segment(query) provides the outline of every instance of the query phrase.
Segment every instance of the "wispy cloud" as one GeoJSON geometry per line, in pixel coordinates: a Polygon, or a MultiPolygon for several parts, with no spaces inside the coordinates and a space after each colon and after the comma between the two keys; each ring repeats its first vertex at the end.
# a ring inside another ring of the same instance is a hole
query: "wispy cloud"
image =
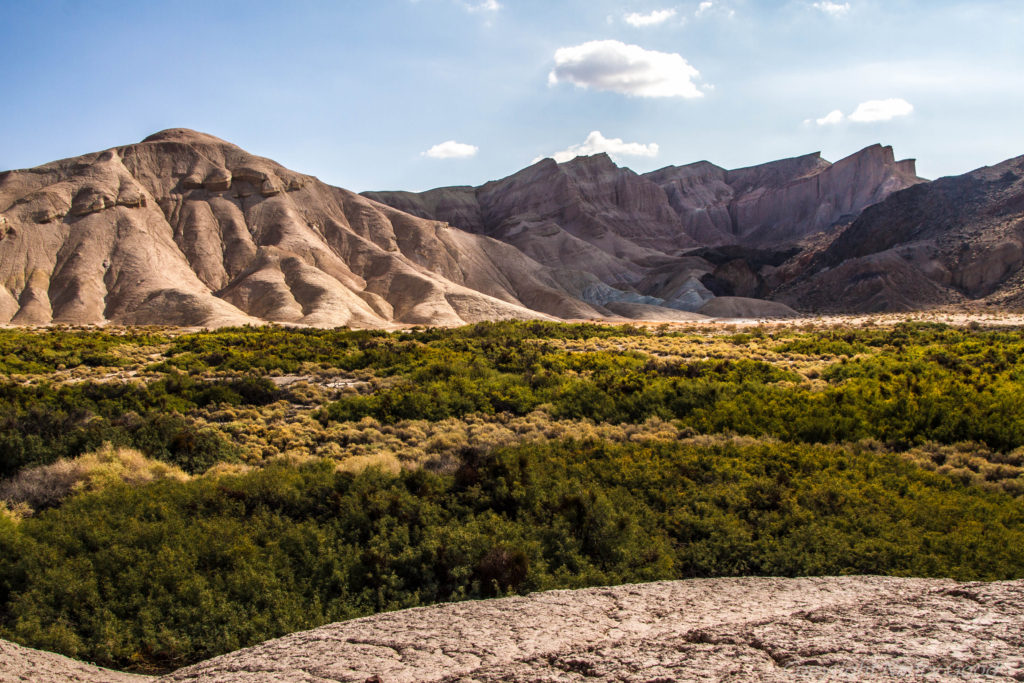
{"type": "Polygon", "coordinates": [[[699,18],[713,12],[713,13],[731,18],[735,17],[736,11],[726,7],[716,0],[703,0],[697,7],[693,15],[699,18]]]}
{"type": "Polygon", "coordinates": [[[823,0],[819,2],[814,2],[812,6],[816,9],[826,14],[836,17],[844,15],[850,11],[851,7],[849,2],[838,3],[827,0],[823,0]]]}
{"type": "Polygon", "coordinates": [[[436,159],[468,158],[476,155],[479,150],[478,146],[457,142],[453,140],[449,140],[435,145],[421,154],[425,156],[436,159]]]}
{"type": "Polygon", "coordinates": [[[665,9],[663,10],[656,10],[647,14],[633,13],[627,15],[623,18],[627,23],[635,27],[644,27],[656,25],[663,23],[676,15],[676,9],[665,9]]]}
{"type": "MultiPolygon", "coordinates": [[[[560,164],[576,157],[601,153],[607,153],[613,157],[631,156],[636,157],[656,157],[659,151],[659,147],[657,143],[644,144],[635,142],[625,142],[620,138],[605,138],[600,131],[591,131],[583,143],[570,146],[564,150],[548,155],[560,164]]],[[[535,162],[545,157],[538,157],[535,162]]]]}
{"type": "Polygon", "coordinates": [[[575,46],[559,48],[554,54],[555,66],[549,75],[549,84],[568,82],[580,87],[640,97],[671,97],[698,98],[704,96],[693,80],[700,78],[699,71],[678,54],[647,50],[639,46],[626,44],[615,40],[592,41],[575,46]]]}
{"type": "Polygon", "coordinates": [[[475,13],[478,12],[495,12],[501,9],[501,4],[495,0],[482,0],[478,2],[462,2],[463,6],[467,11],[475,13]]]}

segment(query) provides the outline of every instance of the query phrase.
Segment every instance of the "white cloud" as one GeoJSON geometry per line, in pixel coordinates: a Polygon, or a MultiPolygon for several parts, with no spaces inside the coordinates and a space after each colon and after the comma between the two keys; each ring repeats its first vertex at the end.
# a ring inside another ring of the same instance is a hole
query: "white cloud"
{"type": "Polygon", "coordinates": [[[645,27],[660,24],[675,16],[677,10],[673,9],[666,9],[664,10],[656,10],[647,14],[633,13],[627,15],[623,18],[627,23],[635,27],[645,27]]]}
{"type": "Polygon", "coordinates": [[[869,122],[888,121],[894,118],[908,115],[912,113],[914,109],[910,103],[900,97],[891,99],[866,101],[858,105],[855,111],[848,116],[850,120],[856,122],[869,122]]]}
{"type": "Polygon", "coordinates": [[[501,9],[501,6],[497,0],[483,0],[477,3],[465,2],[462,4],[468,12],[495,12],[501,9]]]}
{"type": "Polygon", "coordinates": [[[736,13],[734,9],[729,9],[716,0],[705,0],[700,2],[693,15],[698,18],[712,13],[732,19],[735,17],[736,13]]]}
{"type": "Polygon", "coordinates": [[[477,153],[479,148],[476,146],[450,140],[435,145],[422,154],[425,156],[437,159],[464,158],[472,157],[477,153]]]}
{"type": "Polygon", "coordinates": [[[834,110],[822,118],[816,119],[816,124],[820,126],[840,124],[844,119],[844,114],[839,110],[834,110]]]}
{"type": "Polygon", "coordinates": [[[692,66],[679,54],[647,50],[636,45],[628,45],[616,40],[589,41],[577,46],[559,48],[554,54],[555,68],[549,73],[549,83],[569,82],[577,86],[641,97],[673,97],[698,98],[704,96],[693,81],[699,77],[699,71],[692,66]]]}
{"type": "MultiPolygon", "coordinates": [[[[912,113],[914,109],[910,103],[901,98],[893,98],[884,100],[872,100],[863,102],[858,105],[854,112],[845,117],[841,110],[834,110],[822,117],[813,120],[818,126],[837,125],[846,120],[858,123],[888,121],[894,118],[908,115],[912,113]]],[[[808,125],[812,123],[812,119],[808,119],[803,122],[808,125]]]]}
{"type": "MultiPolygon", "coordinates": [[[[566,149],[547,156],[559,163],[569,161],[578,156],[592,155],[604,152],[614,157],[626,156],[641,157],[656,157],[659,151],[658,143],[643,144],[634,142],[625,142],[619,138],[605,138],[600,131],[591,131],[582,144],[572,145],[566,149]]],[[[545,157],[539,157],[535,162],[545,157]]]]}
{"type": "Polygon", "coordinates": [[[850,2],[838,3],[827,0],[821,0],[823,1],[813,3],[813,7],[829,15],[836,17],[844,15],[850,11],[850,2]]]}

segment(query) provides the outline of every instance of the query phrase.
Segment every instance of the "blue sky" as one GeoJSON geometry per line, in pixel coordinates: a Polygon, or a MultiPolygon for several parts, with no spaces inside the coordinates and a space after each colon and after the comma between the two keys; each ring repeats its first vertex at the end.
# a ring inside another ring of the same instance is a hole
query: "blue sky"
{"type": "Polygon", "coordinates": [[[449,184],[477,184],[513,173],[541,156],[608,149],[621,164],[642,171],[704,159],[732,168],[818,150],[833,161],[875,142],[894,145],[898,158],[915,157],[924,177],[956,174],[1024,153],[1024,1],[720,0],[657,1],[409,0],[292,2],[40,0],[0,0],[0,43],[6,68],[0,117],[0,168],[22,168],[134,141],[163,128],[188,127],[211,133],[294,169],[350,189],[422,189],[449,184]]]}

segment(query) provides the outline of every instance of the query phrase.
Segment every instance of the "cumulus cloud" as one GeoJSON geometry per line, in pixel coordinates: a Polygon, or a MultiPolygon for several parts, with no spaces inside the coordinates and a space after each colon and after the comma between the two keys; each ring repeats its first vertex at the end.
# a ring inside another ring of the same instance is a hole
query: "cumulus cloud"
{"type": "Polygon", "coordinates": [[[872,100],[861,103],[849,117],[850,121],[861,122],[869,122],[888,121],[897,117],[907,116],[913,112],[914,108],[910,103],[900,97],[882,100],[872,100]]]}
{"type": "Polygon", "coordinates": [[[834,110],[823,117],[816,119],[817,125],[821,126],[838,124],[844,120],[844,114],[839,110],[834,110]]]}
{"type": "MultiPolygon", "coordinates": [[[[596,154],[604,152],[614,157],[628,156],[639,157],[656,157],[659,151],[659,147],[657,143],[644,144],[635,142],[625,142],[620,138],[605,138],[600,131],[591,131],[583,143],[570,146],[566,149],[547,156],[559,163],[569,161],[576,157],[596,154]]],[[[538,161],[545,157],[539,157],[533,161],[538,161]]]]}
{"type": "Polygon", "coordinates": [[[826,14],[833,16],[842,16],[849,12],[850,8],[850,2],[839,3],[828,0],[824,0],[819,2],[814,2],[812,6],[826,14]]]}
{"type": "Polygon", "coordinates": [[[473,145],[457,142],[453,140],[449,140],[435,145],[421,154],[425,156],[437,159],[466,158],[472,157],[477,153],[479,148],[473,145]]]}
{"type": "MultiPolygon", "coordinates": [[[[887,121],[897,117],[906,116],[912,113],[914,108],[910,103],[901,98],[884,99],[861,102],[850,116],[845,116],[841,110],[834,110],[822,117],[813,120],[817,125],[819,126],[836,125],[846,120],[858,123],[865,123],[887,121]]],[[[812,120],[807,118],[804,123],[809,125],[812,120]]]]}
{"type": "Polygon", "coordinates": [[[679,54],[647,50],[639,46],[626,44],[615,40],[589,41],[577,46],[559,48],[554,54],[555,66],[549,75],[549,84],[568,82],[580,87],[642,97],[673,97],[698,98],[704,96],[693,81],[701,74],[679,54]]]}
{"type": "Polygon", "coordinates": [[[664,10],[656,10],[647,14],[633,13],[627,15],[623,18],[627,23],[635,27],[645,27],[660,24],[672,18],[676,13],[676,9],[666,9],[664,10]]]}
{"type": "Polygon", "coordinates": [[[700,2],[696,11],[695,12],[695,16],[700,16],[704,14],[712,8],[714,4],[712,0],[705,0],[700,2]]]}

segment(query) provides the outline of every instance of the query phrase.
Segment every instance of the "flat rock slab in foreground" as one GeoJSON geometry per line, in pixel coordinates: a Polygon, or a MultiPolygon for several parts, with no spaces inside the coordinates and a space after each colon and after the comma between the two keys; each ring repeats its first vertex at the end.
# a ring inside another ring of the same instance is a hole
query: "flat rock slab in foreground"
{"type": "Polygon", "coordinates": [[[161,680],[177,681],[381,681],[387,683],[422,681],[759,681],[1024,680],[1024,581],[960,584],[953,581],[870,577],[794,579],[751,578],[695,580],[544,593],[500,600],[458,603],[402,611],[340,623],[292,635],[183,669],[161,680]]]}
{"type": "Polygon", "coordinates": [[[21,682],[40,683],[146,683],[153,680],[151,677],[128,674],[104,669],[49,652],[26,648],[0,639],[0,682],[5,683],[21,682]]]}
{"type": "MultiPolygon", "coordinates": [[[[981,583],[875,577],[834,577],[799,579],[751,578],[693,580],[542,593],[522,597],[441,605],[372,616],[297,633],[179,670],[159,681],[419,682],[578,681],[891,681],[1024,680],[1024,581],[981,583]]],[[[0,641],[0,681],[144,681],[145,677],[130,677],[0,641]]]]}

